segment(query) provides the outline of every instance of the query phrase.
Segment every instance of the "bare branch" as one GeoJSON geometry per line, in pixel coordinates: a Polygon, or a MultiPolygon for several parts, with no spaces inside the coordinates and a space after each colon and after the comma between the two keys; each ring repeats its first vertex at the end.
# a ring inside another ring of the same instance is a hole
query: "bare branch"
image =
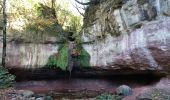
{"type": "Polygon", "coordinates": [[[87,5],[91,4],[91,1],[84,3],[77,0],[75,0],[76,2],[82,5],[87,5]]]}
{"type": "Polygon", "coordinates": [[[75,0],[76,2],[82,5],[86,5],[95,4],[101,3],[102,2],[106,0],[89,0],[91,1],[84,3],[85,2],[81,2],[77,0],[75,0]]]}
{"type": "Polygon", "coordinates": [[[75,2],[75,6],[74,4],[72,4],[80,14],[81,15],[84,17],[84,14],[77,8],[79,8],[75,2]]]}
{"type": "MultiPolygon", "coordinates": [[[[79,8],[83,10],[86,10],[86,7],[82,6],[84,7],[78,7],[77,5],[77,8],[79,8]]],[[[75,5],[76,5],[76,4],[75,3],[75,5]]],[[[74,6],[74,5],[73,4],[73,6],[74,6]]]]}

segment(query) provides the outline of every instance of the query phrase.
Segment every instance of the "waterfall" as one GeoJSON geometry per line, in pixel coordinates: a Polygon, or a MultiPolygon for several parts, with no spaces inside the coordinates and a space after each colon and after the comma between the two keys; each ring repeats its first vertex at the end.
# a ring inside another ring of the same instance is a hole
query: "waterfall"
{"type": "Polygon", "coordinates": [[[148,60],[150,66],[154,68],[155,68],[159,67],[157,63],[153,57],[150,51],[146,48],[143,48],[141,49],[143,54],[145,55],[147,60],[148,60]]]}
{"type": "Polygon", "coordinates": [[[156,0],[156,5],[157,11],[157,15],[161,15],[160,12],[161,12],[160,8],[161,10],[160,4],[160,0],[156,0]]]}
{"type": "Polygon", "coordinates": [[[158,65],[151,53],[149,49],[147,47],[147,37],[143,30],[136,30],[135,34],[131,36],[132,43],[133,43],[135,44],[131,46],[131,50],[133,50],[135,48],[139,48],[139,54],[142,58],[146,59],[151,67],[156,68],[158,67],[158,65]]]}

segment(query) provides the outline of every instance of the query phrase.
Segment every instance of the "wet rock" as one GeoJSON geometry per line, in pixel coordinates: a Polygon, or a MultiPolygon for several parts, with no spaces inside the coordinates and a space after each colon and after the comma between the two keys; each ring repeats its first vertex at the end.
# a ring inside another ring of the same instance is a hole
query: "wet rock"
{"type": "Polygon", "coordinates": [[[116,90],[116,94],[123,96],[129,96],[133,94],[133,92],[131,88],[129,86],[125,85],[123,85],[119,86],[116,90]]]}
{"type": "Polygon", "coordinates": [[[20,90],[19,89],[18,94],[24,97],[29,98],[33,96],[34,94],[34,92],[27,90],[20,90]]]}
{"type": "Polygon", "coordinates": [[[30,100],[35,100],[36,98],[35,97],[31,97],[30,100]]]}
{"type": "Polygon", "coordinates": [[[170,92],[170,87],[169,89],[167,88],[159,88],[155,87],[153,88],[152,88],[145,90],[137,96],[137,100],[170,100],[170,94],[169,96],[170,92]]]}
{"type": "Polygon", "coordinates": [[[50,96],[46,96],[42,97],[39,97],[34,100],[55,100],[50,96]]]}
{"type": "Polygon", "coordinates": [[[11,100],[18,100],[16,98],[12,98],[11,100]]]}
{"type": "Polygon", "coordinates": [[[55,100],[50,96],[46,96],[45,95],[44,100],[55,100]]]}
{"type": "Polygon", "coordinates": [[[47,100],[42,97],[39,97],[35,99],[38,100],[47,100]]]}

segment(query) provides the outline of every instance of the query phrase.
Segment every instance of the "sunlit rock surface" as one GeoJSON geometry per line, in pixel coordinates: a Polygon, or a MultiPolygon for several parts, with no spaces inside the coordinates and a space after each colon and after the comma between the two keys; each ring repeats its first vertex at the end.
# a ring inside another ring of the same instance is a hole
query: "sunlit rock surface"
{"type": "Polygon", "coordinates": [[[169,47],[170,39],[170,21],[168,13],[169,13],[169,5],[170,1],[166,0],[126,0],[119,7],[115,7],[114,3],[117,3],[113,1],[106,0],[106,2],[93,6],[88,7],[90,10],[86,11],[87,18],[85,20],[90,20],[87,26],[84,30],[84,34],[83,39],[85,41],[96,40],[94,44],[90,45],[84,45],[84,48],[90,53],[91,57],[91,66],[96,66],[100,67],[104,69],[123,69],[125,68],[139,70],[152,70],[156,69],[161,70],[168,70],[170,64],[169,59],[170,61],[170,45],[169,47]],[[88,13],[95,12],[93,19],[88,13]],[[91,11],[91,10],[95,10],[96,11],[91,11]],[[94,7],[98,7],[97,9],[94,7]],[[89,33],[88,35],[85,33],[89,33]],[[101,38],[105,37],[105,39],[101,38]],[[117,36],[110,36],[115,35],[117,36]]]}
{"type": "Polygon", "coordinates": [[[105,40],[101,41],[96,41],[94,44],[90,45],[84,45],[84,48],[88,51],[91,56],[91,60],[90,62],[92,66],[100,66],[103,68],[120,68],[120,69],[124,67],[126,68],[143,70],[148,69],[169,69],[168,67],[170,64],[169,59],[170,61],[170,45],[169,47],[170,39],[170,20],[166,19],[168,20],[162,20],[153,22],[146,25],[139,29],[137,29],[133,31],[129,34],[123,34],[117,37],[114,37],[108,36],[105,40]]]}
{"type": "MultiPolygon", "coordinates": [[[[7,67],[15,67],[32,68],[37,68],[45,66],[48,60],[49,56],[55,54],[53,53],[57,53],[58,47],[57,45],[53,44],[41,44],[25,43],[21,43],[9,42],[7,45],[7,56],[6,60],[7,64],[6,63],[7,67]]],[[[2,42],[0,42],[0,50],[1,52],[2,50],[2,42]]],[[[2,54],[0,51],[0,55],[2,55],[2,54]]]]}

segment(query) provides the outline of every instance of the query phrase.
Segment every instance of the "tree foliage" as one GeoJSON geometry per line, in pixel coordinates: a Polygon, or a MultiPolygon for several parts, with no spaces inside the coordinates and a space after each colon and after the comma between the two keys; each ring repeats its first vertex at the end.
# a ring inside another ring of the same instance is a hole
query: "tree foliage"
{"type": "Polygon", "coordinates": [[[3,41],[2,56],[2,67],[0,64],[0,88],[7,88],[13,86],[13,81],[14,83],[15,77],[13,75],[9,74],[8,70],[5,69],[6,65],[6,30],[7,20],[6,5],[6,0],[3,0],[3,3],[1,0],[0,3],[4,4],[2,5],[1,6],[3,10],[2,9],[3,17],[3,41]]]}
{"type": "Polygon", "coordinates": [[[6,64],[5,59],[6,61],[6,30],[7,20],[6,7],[6,0],[3,0],[3,42],[2,55],[2,65],[4,68],[6,64]]]}
{"type": "Polygon", "coordinates": [[[68,10],[67,4],[62,5],[58,4],[57,0],[47,0],[43,2],[40,0],[35,1],[33,0],[18,0],[15,2],[12,0],[10,2],[9,18],[9,29],[11,34],[16,33],[14,34],[15,36],[19,35],[19,37],[26,39],[31,39],[36,40],[43,39],[46,37],[51,36],[55,36],[59,38],[60,38],[66,35],[62,35],[64,34],[68,32],[68,31],[72,31],[75,33],[76,33],[80,32],[82,24],[82,18],[79,16],[75,16],[72,12],[68,10]],[[37,39],[33,39],[32,37],[37,37],[37,39]]]}

